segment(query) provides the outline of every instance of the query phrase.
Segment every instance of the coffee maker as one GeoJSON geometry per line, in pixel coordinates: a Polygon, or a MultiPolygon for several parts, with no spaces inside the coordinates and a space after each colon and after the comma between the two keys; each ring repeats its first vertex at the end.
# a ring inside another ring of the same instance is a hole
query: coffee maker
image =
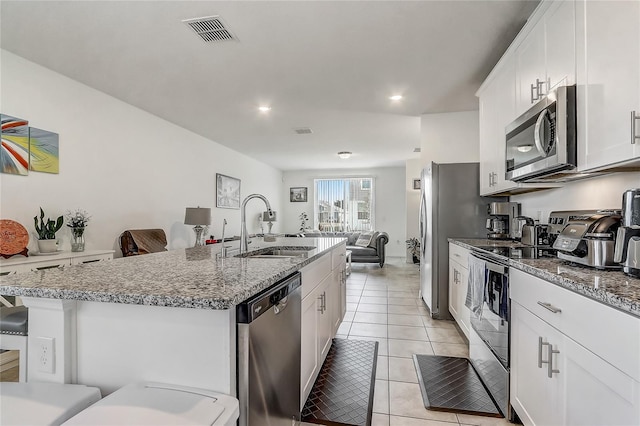
{"type": "Polygon", "coordinates": [[[512,239],[513,219],[520,215],[520,204],[513,202],[493,202],[488,205],[488,213],[489,217],[486,222],[486,227],[488,231],[487,236],[488,239],[512,239]]]}
{"type": "Polygon", "coordinates": [[[631,276],[640,278],[640,188],[635,189],[630,189],[624,192],[622,202],[622,226],[618,229],[615,247],[614,257],[614,261],[622,264],[624,273],[631,276]]]}

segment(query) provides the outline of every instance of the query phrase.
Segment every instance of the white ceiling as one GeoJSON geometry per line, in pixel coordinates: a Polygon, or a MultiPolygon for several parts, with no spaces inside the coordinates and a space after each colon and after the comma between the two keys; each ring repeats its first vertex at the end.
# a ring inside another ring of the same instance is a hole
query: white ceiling
{"type": "Polygon", "coordinates": [[[231,148],[283,170],[401,166],[408,159],[420,156],[412,151],[420,145],[420,114],[477,110],[475,92],[534,9],[538,0],[412,1],[0,1],[1,47],[231,148]],[[181,20],[218,14],[239,40],[205,44],[181,20]],[[355,153],[350,160],[339,160],[336,153],[344,150],[355,153]],[[292,129],[309,126],[314,133],[298,136],[292,129]],[[269,104],[273,109],[267,114],[256,111],[260,104],[269,104]],[[387,97],[399,93],[405,97],[401,102],[392,102],[387,97]]]}

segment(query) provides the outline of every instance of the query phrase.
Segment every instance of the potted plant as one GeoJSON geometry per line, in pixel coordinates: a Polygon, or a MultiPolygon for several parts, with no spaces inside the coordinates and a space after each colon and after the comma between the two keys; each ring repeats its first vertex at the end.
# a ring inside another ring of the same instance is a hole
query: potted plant
{"type": "Polygon", "coordinates": [[[54,221],[48,217],[46,223],[44,220],[45,215],[42,208],[40,208],[40,223],[38,223],[38,216],[34,217],[35,228],[38,235],[38,246],[40,253],[49,253],[56,252],[57,248],[56,232],[62,227],[63,221],[63,216],[59,216],[56,221],[54,221]]]}
{"type": "Polygon", "coordinates": [[[72,234],[71,246],[72,252],[80,252],[84,251],[85,243],[84,236],[84,232],[90,217],[85,210],[77,209],[74,211],[67,211],[66,216],[67,222],[67,226],[71,228],[72,234]]]}
{"type": "Polygon", "coordinates": [[[415,264],[419,264],[420,262],[420,242],[417,238],[413,237],[406,240],[407,248],[411,254],[413,259],[413,263],[415,264]]]}

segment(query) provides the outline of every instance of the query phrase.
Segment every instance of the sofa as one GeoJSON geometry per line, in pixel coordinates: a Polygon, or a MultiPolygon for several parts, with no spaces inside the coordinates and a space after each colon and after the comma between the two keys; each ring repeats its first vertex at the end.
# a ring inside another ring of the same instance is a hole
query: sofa
{"type": "Polygon", "coordinates": [[[385,260],[385,246],[389,240],[389,235],[385,232],[374,232],[370,242],[366,247],[360,245],[356,245],[360,236],[364,232],[340,232],[318,231],[305,231],[297,236],[306,237],[328,237],[347,238],[347,243],[346,250],[352,251],[351,258],[352,263],[379,263],[380,267],[383,267],[385,260]]]}

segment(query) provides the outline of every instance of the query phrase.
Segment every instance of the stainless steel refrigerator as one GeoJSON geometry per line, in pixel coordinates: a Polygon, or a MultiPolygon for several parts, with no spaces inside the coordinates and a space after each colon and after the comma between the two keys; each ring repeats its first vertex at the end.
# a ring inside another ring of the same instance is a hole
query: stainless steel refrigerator
{"type": "Polygon", "coordinates": [[[421,255],[420,264],[421,296],[435,319],[452,319],[448,306],[448,238],[486,238],[487,233],[486,224],[488,202],[506,200],[501,197],[479,197],[479,163],[465,163],[443,164],[432,163],[422,171],[421,183],[420,230],[421,255]]]}

